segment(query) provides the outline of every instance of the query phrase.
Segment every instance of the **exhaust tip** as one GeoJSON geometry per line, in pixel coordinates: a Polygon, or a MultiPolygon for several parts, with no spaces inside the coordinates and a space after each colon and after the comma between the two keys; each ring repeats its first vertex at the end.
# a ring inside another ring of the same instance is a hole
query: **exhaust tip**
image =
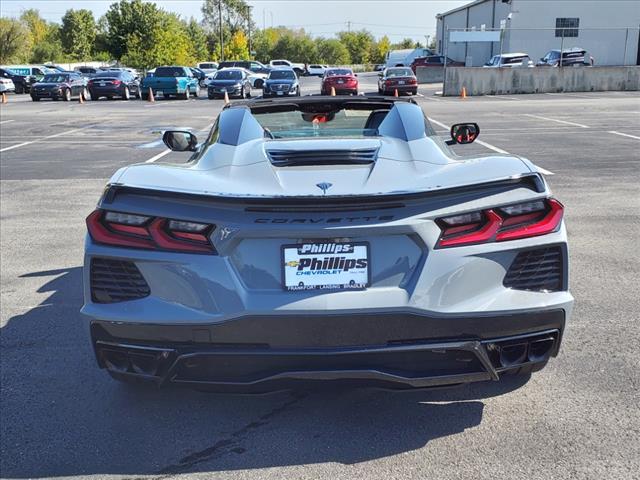
{"type": "Polygon", "coordinates": [[[552,349],[554,345],[554,340],[551,336],[546,338],[538,339],[531,342],[529,346],[528,359],[531,362],[537,362],[545,360],[549,357],[552,349]]]}
{"type": "Polygon", "coordinates": [[[508,367],[523,363],[527,357],[527,342],[519,343],[499,346],[499,359],[501,367],[508,367]]]}

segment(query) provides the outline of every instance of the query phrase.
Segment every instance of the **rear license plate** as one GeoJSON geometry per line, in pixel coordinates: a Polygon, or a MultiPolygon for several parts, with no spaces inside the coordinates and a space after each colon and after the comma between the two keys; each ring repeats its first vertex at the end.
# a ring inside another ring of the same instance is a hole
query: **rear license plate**
{"type": "Polygon", "coordinates": [[[338,80],[337,83],[340,84],[344,84],[345,83],[344,80],[338,80]]]}
{"type": "Polygon", "coordinates": [[[312,242],[294,245],[286,245],[282,246],[283,272],[283,289],[291,291],[300,291],[318,289],[332,290],[337,289],[363,289],[368,287],[370,283],[369,256],[369,244],[364,242],[312,242]]]}
{"type": "Polygon", "coordinates": [[[405,83],[405,81],[399,81],[398,84],[400,85],[404,85],[405,83]]]}
{"type": "Polygon", "coordinates": [[[99,86],[103,87],[107,85],[105,84],[107,83],[101,82],[100,81],[99,86]]]}

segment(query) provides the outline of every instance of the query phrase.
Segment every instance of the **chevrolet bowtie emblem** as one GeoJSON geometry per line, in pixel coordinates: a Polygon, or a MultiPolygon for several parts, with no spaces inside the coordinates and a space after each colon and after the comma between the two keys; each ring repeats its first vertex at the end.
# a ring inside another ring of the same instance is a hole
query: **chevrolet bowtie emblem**
{"type": "Polygon", "coordinates": [[[323,182],[324,183],[319,183],[315,185],[322,190],[324,195],[326,195],[326,191],[333,185],[331,183],[323,182]]]}

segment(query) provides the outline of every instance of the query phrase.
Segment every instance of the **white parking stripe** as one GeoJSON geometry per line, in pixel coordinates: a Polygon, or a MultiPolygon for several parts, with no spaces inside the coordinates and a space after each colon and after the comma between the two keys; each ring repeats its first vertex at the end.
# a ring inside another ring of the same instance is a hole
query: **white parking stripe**
{"type": "Polygon", "coordinates": [[[171,150],[168,149],[156,155],[145,161],[145,163],[152,163],[161,158],[165,156],[170,153],[171,153],[171,150]]]}
{"type": "Polygon", "coordinates": [[[477,143],[498,153],[505,154],[509,154],[509,152],[499,148],[495,146],[480,140],[475,140],[475,143],[477,143]]]}
{"type": "Polygon", "coordinates": [[[0,148],[0,152],[4,152],[25,146],[43,141],[47,139],[59,137],[64,135],[68,135],[76,132],[88,129],[93,127],[95,125],[91,125],[80,128],[70,130],[56,134],[39,138],[39,139],[21,143],[16,145],[14,145],[1,149],[0,148]]]}
{"type": "Polygon", "coordinates": [[[514,100],[518,101],[521,100],[520,98],[510,97],[502,95],[484,95],[487,97],[499,99],[504,100],[514,100]]]}
{"type": "Polygon", "coordinates": [[[12,122],[15,120],[3,120],[5,121],[0,121],[0,125],[3,124],[10,123],[8,122],[12,122]]]}
{"type": "Polygon", "coordinates": [[[447,125],[443,124],[443,123],[436,120],[431,117],[427,117],[428,119],[428,120],[446,130],[449,131],[450,129],[447,125]]]}
{"type": "Polygon", "coordinates": [[[530,114],[522,114],[525,116],[558,123],[564,124],[581,127],[582,128],[590,128],[589,126],[573,122],[562,120],[546,117],[530,114]]]}
{"type": "Polygon", "coordinates": [[[608,131],[608,133],[631,138],[640,140],[640,137],[615,131],[608,131]]]}

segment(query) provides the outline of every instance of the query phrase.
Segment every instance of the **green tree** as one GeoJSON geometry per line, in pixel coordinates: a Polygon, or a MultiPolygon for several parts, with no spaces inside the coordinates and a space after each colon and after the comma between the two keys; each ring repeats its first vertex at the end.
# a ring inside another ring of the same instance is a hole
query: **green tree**
{"type": "Polygon", "coordinates": [[[27,31],[21,22],[10,18],[0,17],[0,63],[10,63],[15,60],[20,61],[21,54],[30,48],[30,40],[27,31]]]}
{"type": "Polygon", "coordinates": [[[377,42],[373,45],[370,57],[370,62],[375,63],[384,63],[386,59],[387,54],[391,49],[391,44],[389,38],[385,35],[377,42]]]}
{"type": "Polygon", "coordinates": [[[222,13],[223,24],[233,33],[240,30],[246,31],[251,21],[252,30],[256,28],[250,18],[250,10],[249,6],[245,0],[204,0],[201,10],[203,14],[203,22],[206,28],[214,32],[219,32],[220,27],[219,16],[219,7],[221,7],[222,13]]]}
{"type": "Polygon", "coordinates": [[[153,46],[153,34],[161,23],[163,12],[153,3],[144,2],[140,0],[122,0],[111,5],[105,15],[106,21],[106,37],[108,41],[108,51],[117,59],[123,57],[129,48],[128,41],[135,37],[141,42],[140,48],[151,50],[153,46]]]}
{"type": "Polygon", "coordinates": [[[253,37],[252,46],[256,53],[255,58],[260,61],[266,63],[272,58],[275,58],[271,55],[279,37],[279,33],[277,29],[273,28],[268,28],[263,30],[258,30],[253,37]]]}
{"type": "Polygon", "coordinates": [[[60,37],[62,45],[70,57],[75,60],[88,60],[93,50],[97,32],[96,24],[92,12],[85,9],[77,10],[69,9],[62,18],[62,27],[60,33],[60,37]]]}
{"type": "Polygon", "coordinates": [[[224,58],[232,60],[249,60],[248,40],[243,31],[239,30],[232,35],[229,41],[225,44],[224,53],[224,58]]]}
{"type": "Polygon", "coordinates": [[[44,42],[49,33],[49,26],[45,20],[40,15],[39,11],[36,9],[28,9],[21,13],[20,19],[27,29],[31,38],[32,46],[44,42]]]}
{"type": "Polygon", "coordinates": [[[413,49],[415,44],[414,40],[413,40],[409,38],[405,38],[400,42],[393,45],[393,49],[413,49]]]}
{"type": "Polygon", "coordinates": [[[198,61],[205,61],[210,59],[210,56],[207,44],[207,36],[203,27],[192,17],[186,27],[186,32],[192,44],[192,56],[198,61]]]}
{"type": "Polygon", "coordinates": [[[339,32],[337,35],[340,40],[346,47],[349,51],[351,60],[354,64],[364,64],[370,62],[370,54],[374,39],[371,33],[365,30],[359,30],[361,31],[343,32],[339,32]]]}
{"type": "Polygon", "coordinates": [[[335,65],[347,64],[351,63],[351,60],[349,52],[345,46],[338,39],[327,39],[321,38],[316,41],[318,54],[318,61],[319,63],[335,65]]]}

